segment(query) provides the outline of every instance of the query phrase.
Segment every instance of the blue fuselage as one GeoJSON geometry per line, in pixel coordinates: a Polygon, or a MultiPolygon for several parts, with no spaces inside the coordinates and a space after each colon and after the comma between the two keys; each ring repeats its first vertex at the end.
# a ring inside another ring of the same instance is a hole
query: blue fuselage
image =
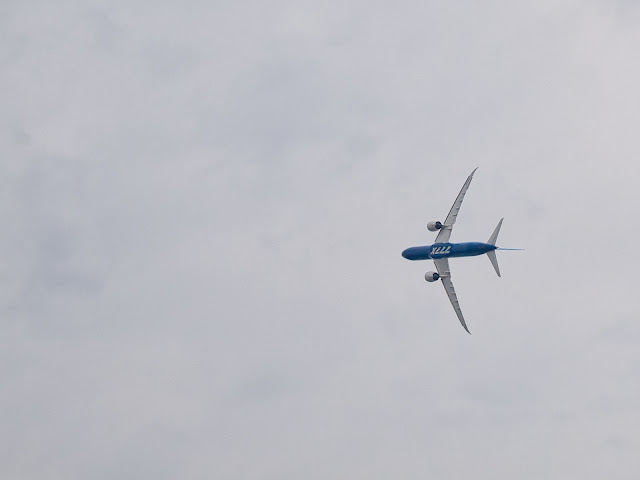
{"type": "Polygon", "coordinates": [[[421,246],[408,248],[402,252],[402,256],[409,260],[421,260],[458,257],[475,256],[484,254],[490,251],[496,250],[497,246],[479,242],[466,242],[464,243],[438,243],[428,246],[421,246]]]}

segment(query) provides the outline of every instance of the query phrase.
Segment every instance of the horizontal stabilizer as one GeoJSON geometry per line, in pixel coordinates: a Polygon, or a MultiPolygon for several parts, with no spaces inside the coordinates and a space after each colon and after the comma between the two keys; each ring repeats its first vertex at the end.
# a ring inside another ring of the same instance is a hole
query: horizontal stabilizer
{"type": "Polygon", "coordinates": [[[491,236],[487,242],[487,243],[491,245],[495,245],[497,240],[498,235],[504,218],[502,218],[498,223],[494,231],[491,236]]]}
{"type": "Polygon", "coordinates": [[[488,251],[487,254],[498,276],[501,277],[501,276],[497,260],[497,255],[496,257],[495,251],[488,251]]]}

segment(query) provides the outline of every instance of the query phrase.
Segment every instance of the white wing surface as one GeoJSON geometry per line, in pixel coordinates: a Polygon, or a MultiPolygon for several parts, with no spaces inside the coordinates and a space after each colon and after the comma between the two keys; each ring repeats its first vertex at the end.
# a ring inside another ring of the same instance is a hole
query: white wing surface
{"type": "Polygon", "coordinates": [[[460,322],[466,331],[470,333],[465,322],[450,275],[449,263],[447,258],[441,258],[439,259],[434,259],[435,266],[442,281],[446,292],[455,311],[460,322]]]}
{"type": "Polygon", "coordinates": [[[435,243],[444,243],[448,242],[451,235],[452,228],[455,222],[465,195],[477,168],[476,167],[465,182],[446,218],[435,240],[435,243]]]}

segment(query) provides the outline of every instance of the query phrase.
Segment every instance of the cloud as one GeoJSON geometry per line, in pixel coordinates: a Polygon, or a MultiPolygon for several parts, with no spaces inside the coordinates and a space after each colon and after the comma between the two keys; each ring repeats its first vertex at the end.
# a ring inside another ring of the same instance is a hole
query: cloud
{"type": "Polygon", "coordinates": [[[179,6],[168,2],[6,4],[0,22],[3,34],[0,187],[3,258],[0,268],[1,332],[2,477],[102,478],[116,476],[273,478],[422,476],[556,478],[602,474],[636,475],[636,428],[634,255],[637,155],[638,72],[635,60],[637,9],[627,2],[454,5],[444,2],[363,3],[249,2],[226,4],[191,1],[179,6]],[[502,243],[526,252],[500,252],[501,279],[483,258],[452,262],[456,287],[473,337],[461,330],[441,288],[422,281],[427,263],[407,263],[399,254],[405,247],[431,242],[425,222],[444,217],[467,174],[479,166],[451,240],[485,240],[503,215],[502,243]]]}

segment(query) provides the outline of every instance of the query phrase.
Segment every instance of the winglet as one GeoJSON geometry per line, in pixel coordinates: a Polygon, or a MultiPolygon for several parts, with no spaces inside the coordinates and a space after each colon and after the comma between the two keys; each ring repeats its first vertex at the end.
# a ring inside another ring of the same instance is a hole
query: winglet
{"type": "Polygon", "coordinates": [[[469,335],[471,335],[471,333],[468,328],[467,329],[466,323],[462,322],[462,324],[464,328],[469,335]]]}

